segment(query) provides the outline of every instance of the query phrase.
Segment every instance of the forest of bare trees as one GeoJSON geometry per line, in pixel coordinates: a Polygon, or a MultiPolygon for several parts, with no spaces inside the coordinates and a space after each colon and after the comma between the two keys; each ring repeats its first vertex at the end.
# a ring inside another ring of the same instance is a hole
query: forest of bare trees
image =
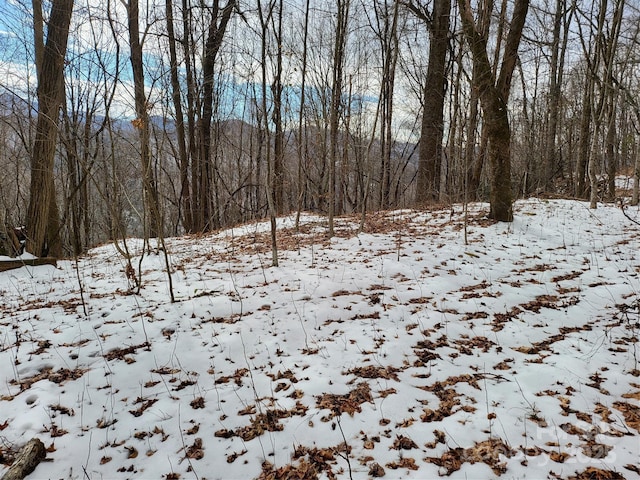
{"type": "Polygon", "coordinates": [[[27,250],[37,255],[74,256],[101,242],[132,236],[158,237],[205,232],[244,222],[285,214],[309,210],[327,216],[327,235],[332,235],[336,215],[479,200],[490,202],[490,218],[511,222],[513,199],[535,195],[555,195],[585,199],[595,209],[598,202],[615,200],[615,175],[638,176],[640,153],[640,8],[637,3],[623,0],[188,0],[16,0],[0,6],[0,232],[0,253],[16,254],[14,227],[25,225],[27,250]]]}

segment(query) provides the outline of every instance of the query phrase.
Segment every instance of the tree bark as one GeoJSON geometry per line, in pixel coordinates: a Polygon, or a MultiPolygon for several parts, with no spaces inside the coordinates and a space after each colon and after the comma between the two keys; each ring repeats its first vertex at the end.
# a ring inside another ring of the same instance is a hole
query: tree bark
{"type": "Polygon", "coordinates": [[[441,169],[443,151],[444,115],[444,109],[447,79],[446,74],[446,58],[449,45],[449,21],[451,6],[451,0],[435,0],[430,31],[430,44],[427,71],[425,81],[423,100],[423,110],[417,179],[416,203],[420,205],[439,200],[441,169]]]}
{"type": "Polygon", "coordinates": [[[27,250],[37,256],[53,255],[60,256],[62,252],[60,238],[58,213],[54,182],[54,161],[57,141],[59,113],[64,93],[64,66],[69,29],[74,0],[53,0],[49,19],[46,45],[44,46],[38,81],[38,114],[35,140],[32,153],[30,199],[27,215],[27,250]]]}
{"type": "Polygon", "coordinates": [[[308,44],[310,0],[306,0],[305,7],[303,34],[303,44],[301,74],[300,97],[300,105],[298,115],[298,139],[297,146],[298,166],[297,179],[298,177],[297,205],[297,209],[295,225],[298,231],[302,208],[305,203],[306,190],[305,186],[306,182],[302,174],[307,172],[306,165],[308,138],[306,130],[306,125],[304,113],[305,109],[308,48],[308,44]]]}
{"type": "Polygon", "coordinates": [[[143,50],[139,28],[139,7],[138,0],[129,0],[127,5],[128,13],[128,23],[130,47],[130,57],[133,73],[136,118],[133,123],[138,132],[140,141],[140,155],[142,174],[144,206],[149,218],[145,230],[149,237],[156,237],[160,235],[161,221],[160,217],[158,192],[153,169],[150,146],[150,132],[148,106],[145,91],[144,79],[143,50]]]}
{"type": "Polygon", "coordinates": [[[481,34],[476,25],[469,0],[458,0],[464,34],[467,39],[471,51],[474,67],[478,68],[477,85],[489,142],[488,154],[491,167],[490,219],[509,222],[513,220],[513,195],[511,185],[511,158],[510,145],[511,135],[507,104],[513,73],[517,59],[517,53],[529,5],[529,0],[516,0],[504,50],[498,78],[494,75],[487,51],[488,37],[481,34]]]}
{"type": "Polygon", "coordinates": [[[334,218],[336,211],[336,170],[338,143],[338,133],[339,121],[342,105],[343,75],[347,33],[347,25],[349,17],[350,0],[337,0],[337,11],[335,33],[335,41],[333,59],[333,65],[329,121],[330,136],[329,165],[329,194],[328,237],[334,237],[334,218]]]}
{"type": "Polygon", "coordinates": [[[186,143],[186,139],[180,82],[178,73],[179,63],[178,65],[176,42],[174,23],[173,4],[172,0],[166,0],[167,24],[167,33],[169,45],[170,61],[170,73],[172,92],[172,99],[175,111],[176,132],[178,147],[178,165],[180,172],[180,207],[183,226],[186,232],[191,233],[193,228],[192,210],[191,201],[191,190],[188,177],[189,167],[189,158],[186,143]]]}
{"type": "Polygon", "coordinates": [[[275,29],[276,41],[277,45],[276,50],[276,69],[273,83],[271,87],[273,99],[274,146],[273,169],[273,177],[272,181],[274,206],[276,214],[282,214],[285,212],[284,197],[284,136],[282,116],[283,108],[282,102],[283,86],[282,82],[283,66],[283,35],[282,31],[283,11],[283,1],[279,0],[278,4],[277,25],[275,29]]]}
{"type": "Polygon", "coordinates": [[[214,71],[217,54],[222,44],[223,38],[229,21],[238,0],[229,0],[221,10],[219,0],[213,1],[212,16],[205,45],[202,65],[203,77],[202,112],[199,128],[200,137],[199,160],[199,193],[201,197],[197,199],[198,205],[198,220],[196,224],[198,232],[218,227],[218,219],[214,211],[216,207],[213,202],[212,181],[213,172],[212,157],[212,149],[213,145],[212,128],[214,92],[214,71]]]}
{"type": "Polygon", "coordinates": [[[16,461],[3,476],[1,480],[22,480],[27,476],[34,471],[37,466],[46,456],[46,450],[42,441],[37,438],[30,439],[21,450],[16,461]]]}

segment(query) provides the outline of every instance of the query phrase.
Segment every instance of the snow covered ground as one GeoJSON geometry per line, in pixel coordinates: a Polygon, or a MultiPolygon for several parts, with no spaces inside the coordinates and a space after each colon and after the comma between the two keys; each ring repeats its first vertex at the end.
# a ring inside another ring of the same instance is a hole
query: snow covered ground
{"type": "MultiPolygon", "coordinates": [[[[111,244],[95,249],[77,262],[0,272],[0,463],[1,476],[23,443],[36,436],[48,447],[47,457],[28,478],[268,479],[287,478],[495,478],[640,478],[640,257],[640,229],[612,205],[592,210],[579,201],[533,199],[517,202],[512,225],[485,221],[486,205],[471,205],[466,245],[462,209],[371,214],[364,233],[357,235],[358,218],[339,218],[336,237],[327,241],[323,219],[305,214],[299,234],[293,228],[293,217],[280,219],[280,267],[271,267],[267,224],[249,225],[209,236],[168,239],[175,303],[171,302],[162,253],[147,253],[142,260],[142,290],[134,296],[124,259],[111,244]]],[[[134,269],[139,265],[140,241],[129,240],[134,269]]]]}

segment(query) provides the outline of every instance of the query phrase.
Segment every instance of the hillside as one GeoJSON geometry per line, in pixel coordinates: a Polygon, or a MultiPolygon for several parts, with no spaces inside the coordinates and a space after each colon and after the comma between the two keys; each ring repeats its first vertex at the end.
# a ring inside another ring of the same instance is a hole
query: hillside
{"type": "MultiPolygon", "coordinates": [[[[0,272],[0,461],[8,465],[21,445],[36,436],[48,447],[47,457],[29,478],[269,479],[284,478],[439,478],[640,478],[640,302],[640,229],[612,205],[593,210],[578,201],[533,199],[517,202],[513,224],[496,224],[485,220],[487,205],[471,205],[466,246],[462,210],[399,211],[370,215],[364,234],[356,235],[359,218],[339,218],[336,239],[326,240],[324,220],[303,215],[301,232],[294,232],[292,217],[280,219],[280,267],[271,267],[266,223],[243,226],[214,235],[168,239],[176,303],[171,303],[162,254],[152,253],[142,258],[142,291],[131,295],[123,258],[111,244],[98,247],[77,262],[0,272]]],[[[128,248],[139,255],[141,242],[130,239],[128,248]]]]}

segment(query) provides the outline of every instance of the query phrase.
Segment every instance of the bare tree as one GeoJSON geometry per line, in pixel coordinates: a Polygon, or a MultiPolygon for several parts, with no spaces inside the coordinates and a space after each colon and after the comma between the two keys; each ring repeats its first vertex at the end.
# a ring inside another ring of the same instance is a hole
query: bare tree
{"type": "Polygon", "coordinates": [[[549,98],[547,110],[548,120],[546,134],[543,186],[548,191],[553,190],[553,181],[559,169],[557,147],[558,125],[562,96],[562,88],[569,29],[574,10],[573,6],[568,6],[566,0],[555,0],[555,9],[553,19],[549,80],[549,98]]]}
{"type": "Polygon", "coordinates": [[[429,53],[427,70],[424,83],[423,108],[416,193],[415,201],[419,205],[438,200],[440,192],[441,171],[443,151],[444,117],[444,111],[447,81],[446,66],[447,53],[450,45],[449,38],[449,32],[451,0],[434,0],[432,13],[410,2],[409,7],[429,26],[429,53]]]}
{"type": "Polygon", "coordinates": [[[389,208],[391,200],[392,166],[394,94],[396,77],[396,69],[399,53],[398,25],[399,21],[399,1],[393,1],[391,6],[387,0],[374,0],[373,5],[375,16],[370,22],[379,43],[382,67],[381,72],[379,102],[379,112],[380,170],[378,203],[379,207],[384,209],[389,208]]]}
{"type": "Polygon", "coordinates": [[[334,218],[336,211],[336,167],[338,150],[339,120],[343,107],[342,102],[344,75],[345,52],[348,33],[348,28],[350,5],[350,0],[336,0],[337,10],[335,28],[335,40],[333,56],[333,64],[330,107],[329,112],[330,145],[329,154],[329,213],[328,217],[329,227],[328,233],[329,237],[334,237],[334,218]]]}
{"type": "Polygon", "coordinates": [[[140,35],[140,21],[138,0],[130,0],[126,3],[128,18],[128,26],[130,49],[130,60],[133,72],[136,119],[132,123],[139,133],[140,154],[144,204],[145,208],[145,216],[149,214],[148,227],[144,229],[150,237],[156,237],[160,235],[161,224],[158,193],[151,154],[150,143],[149,108],[145,91],[145,80],[143,54],[143,45],[144,39],[140,35]]]}
{"type": "Polygon", "coordinates": [[[179,76],[179,70],[177,42],[174,25],[174,12],[172,0],[165,0],[166,15],[167,37],[170,59],[170,68],[171,90],[172,103],[175,110],[176,131],[178,148],[178,162],[180,174],[180,204],[179,206],[185,230],[191,231],[193,225],[191,199],[191,188],[188,175],[189,171],[189,152],[187,149],[187,139],[185,127],[185,115],[183,110],[181,88],[179,76]]]}
{"type": "MultiPolygon", "coordinates": [[[[59,215],[55,191],[53,171],[57,140],[59,113],[64,93],[64,70],[66,49],[74,0],[53,0],[48,24],[46,44],[43,49],[40,43],[43,37],[41,31],[35,34],[36,50],[42,49],[42,55],[36,55],[42,62],[38,68],[38,116],[35,141],[32,155],[30,200],[27,215],[27,250],[38,256],[47,255],[59,256],[62,252],[60,237],[59,215]]],[[[36,19],[35,30],[41,29],[42,25],[36,19]]],[[[35,18],[42,18],[41,11],[35,18]]],[[[40,5],[36,2],[35,7],[40,5]]]]}
{"type": "Polygon", "coordinates": [[[304,113],[305,108],[306,96],[307,68],[309,24],[310,0],[306,0],[303,24],[302,47],[301,69],[300,90],[300,103],[298,115],[297,146],[297,155],[298,159],[297,174],[297,180],[298,186],[297,198],[296,229],[298,229],[302,207],[304,203],[305,194],[306,190],[304,186],[305,182],[303,174],[305,170],[304,166],[308,145],[306,131],[306,125],[304,113]]]}
{"type": "Polygon", "coordinates": [[[517,61],[518,50],[529,6],[529,0],[516,0],[502,57],[502,63],[497,78],[492,69],[488,54],[488,39],[478,28],[473,16],[470,0],[458,0],[463,29],[472,54],[474,67],[479,70],[475,85],[478,89],[489,141],[489,158],[492,168],[491,176],[490,217],[499,221],[513,221],[513,194],[511,186],[511,134],[507,105],[513,72],[517,61]]]}

